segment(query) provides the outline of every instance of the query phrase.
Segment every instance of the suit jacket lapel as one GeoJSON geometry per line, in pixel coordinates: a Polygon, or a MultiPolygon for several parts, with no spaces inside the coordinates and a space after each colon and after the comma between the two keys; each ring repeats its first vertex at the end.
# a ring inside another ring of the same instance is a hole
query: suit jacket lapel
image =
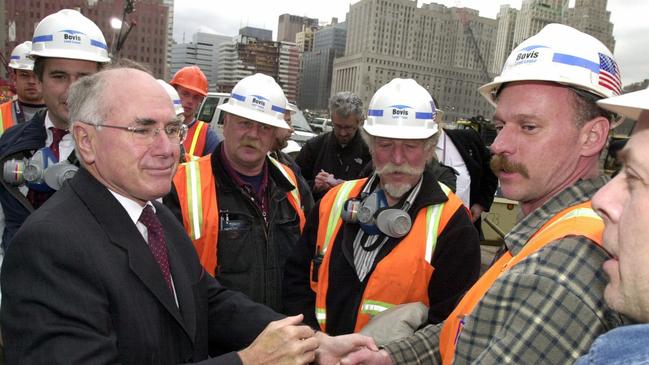
{"type": "MultiPolygon", "coordinates": [[[[168,243],[168,254],[170,264],[170,268],[176,292],[180,313],[183,319],[187,333],[193,343],[194,343],[196,327],[196,310],[195,299],[192,286],[191,276],[188,272],[186,263],[183,260],[180,253],[177,249],[175,244],[169,244],[171,242],[180,242],[183,237],[177,237],[179,232],[175,232],[170,229],[173,225],[166,221],[170,219],[175,220],[174,216],[159,213],[158,215],[165,230],[165,237],[168,243]]],[[[160,204],[154,203],[158,212],[162,209],[167,209],[160,204]]]]}
{"type": "MultiPolygon", "coordinates": [[[[91,213],[102,227],[111,242],[123,248],[128,253],[129,267],[158,300],[179,323],[193,340],[193,331],[188,332],[172,294],[168,288],[159,267],[142,236],[122,206],[106,188],[84,169],[80,168],[76,175],[70,182],[70,186],[87,206],[91,213]]],[[[172,271],[175,288],[179,297],[187,297],[184,292],[189,285],[187,275],[183,275],[181,270],[172,271]]],[[[172,263],[176,262],[176,252],[170,249],[169,256],[172,263]]],[[[165,231],[165,236],[169,237],[169,233],[165,231]]],[[[174,266],[180,266],[177,262],[174,266]]]]}

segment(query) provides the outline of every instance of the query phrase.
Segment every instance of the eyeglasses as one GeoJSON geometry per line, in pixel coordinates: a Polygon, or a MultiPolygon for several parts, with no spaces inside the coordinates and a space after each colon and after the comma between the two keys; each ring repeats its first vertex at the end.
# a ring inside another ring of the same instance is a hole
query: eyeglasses
{"type": "Polygon", "coordinates": [[[169,123],[162,128],[156,127],[158,128],[143,126],[135,127],[131,126],[127,127],[105,124],[98,124],[83,122],[82,123],[98,127],[102,127],[118,129],[130,132],[134,141],[141,145],[149,145],[153,143],[159,135],[161,131],[164,131],[167,137],[171,143],[183,143],[187,135],[188,130],[186,125],[182,123],[169,123]]]}

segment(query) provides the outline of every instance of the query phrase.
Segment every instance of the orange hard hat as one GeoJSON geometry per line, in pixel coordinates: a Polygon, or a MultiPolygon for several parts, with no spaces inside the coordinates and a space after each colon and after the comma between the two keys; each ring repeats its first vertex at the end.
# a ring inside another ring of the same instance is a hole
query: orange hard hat
{"type": "Polygon", "coordinates": [[[188,66],[178,70],[169,83],[173,86],[181,86],[196,92],[202,95],[202,96],[206,96],[208,91],[208,83],[207,79],[205,75],[198,66],[188,66]]]}

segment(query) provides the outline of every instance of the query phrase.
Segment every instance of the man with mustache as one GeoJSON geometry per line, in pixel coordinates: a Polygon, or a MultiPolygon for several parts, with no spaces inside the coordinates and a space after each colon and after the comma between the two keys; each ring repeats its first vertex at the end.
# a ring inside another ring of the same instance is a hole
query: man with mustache
{"type": "MultiPolygon", "coordinates": [[[[307,364],[337,340],[316,334],[311,328],[299,324],[301,316],[286,318],[232,290],[224,287],[204,271],[183,228],[157,199],[169,192],[187,129],[172,107],[171,101],[159,83],[144,71],[118,67],[76,81],[70,88],[69,100],[71,127],[81,165],[77,174],[21,227],[8,251],[3,268],[2,286],[5,291],[0,315],[6,362],[12,364],[220,364],[307,364]]],[[[349,336],[345,339],[372,346],[365,338],[349,336]]]]}
{"type": "Polygon", "coordinates": [[[305,323],[333,335],[362,331],[375,337],[377,342],[411,333],[422,324],[439,322],[445,319],[462,295],[478,278],[480,266],[479,241],[468,212],[461,200],[444,185],[439,183],[426,166],[435,156],[438,127],[435,121],[435,106],[429,93],[412,79],[395,79],[376,91],[371,101],[367,119],[362,128],[363,137],[369,147],[375,171],[369,178],[345,182],[329,191],[317,204],[308,220],[303,234],[286,265],[283,295],[286,314],[303,313],[305,323]],[[388,329],[376,323],[379,318],[387,324],[388,329]],[[396,318],[404,321],[397,323],[390,322],[396,318]]]}
{"type": "Polygon", "coordinates": [[[71,83],[84,76],[96,73],[109,61],[105,39],[97,25],[77,11],[69,9],[65,9],[46,17],[38,24],[34,32],[30,57],[34,59],[34,72],[42,85],[42,95],[47,108],[35,114],[32,119],[5,132],[0,138],[0,165],[7,171],[16,173],[4,174],[0,184],[0,200],[5,216],[5,227],[2,241],[5,248],[9,245],[11,238],[29,215],[43,204],[54,192],[54,187],[47,184],[43,177],[38,174],[25,184],[23,172],[23,159],[29,159],[38,153],[44,158],[38,161],[32,160],[44,176],[47,171],[43,171],[47,166],[68,159],[74,149],[74,142],[69,132],[69,115],[66,98],[68,89],[71,83]],[[39,161],[50,161],[45,163],[39,161]]]}
{"type": "Polygon", "coordinates": [[[192,240],[205,269],[227,287],[242,292],[255,301],[266,305],[277,311],[281,310],[281,292],[284,264],[301,233],[305,218],[313,204],[307,185],[288,167],[267,156],[272,147],[277,129],[289,129],[284,117],[287,101],[281,88],[270,76],[256,73],[239,81],[233,89],[228,103],[217,107],[226,113],[223,130],[224,139],[210,155],[181,164],[174,179],[175,192],[165,200],[183,223],[192,240]]]}
{"type": "Polygon", "coordinates": [[[622,324],[626,320],[605,304],[603,293],[606,282],[600,266],[609,257],[601,245],[603,223],[591,207],[590,200],[607,180],[598,170],[600,152],[604,149],[610,128],[620,119],[595,104],[597,100],[619,94],[621,85],[618,67],[608,49],[594,37],[561,24],[550,24],[515,48],[507,60],[500,75],[492,82],[481,87],[480,91],[496,108],[493,120],[498,134],[491,147],[494,156],[492,164],[505,197],[521,203],[523,218],[505,237],[505,244],[496,261],[466,294],[444,323],[424,328],[408,338],[388,344],[379,352],[359,351],[341,362],[346,365],[361,362],[365,364],[470,364],[571,364],[588,349],[596,337],[622,324]]]}

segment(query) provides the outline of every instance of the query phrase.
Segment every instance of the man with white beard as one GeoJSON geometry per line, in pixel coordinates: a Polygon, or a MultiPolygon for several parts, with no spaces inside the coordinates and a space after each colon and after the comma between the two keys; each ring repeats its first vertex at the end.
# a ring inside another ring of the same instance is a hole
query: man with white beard
{"type": "Polygon", "coordinates": [[[430,94],[412,79],[395,79],[379,89],[372,98],[362,134],[369,148],[376,171],[369,178],[344,182],[329,191],[318,203],[307,220],[303,234],[286,264],[284,277],[283,300],[285,313],[304,313],[304,322],[329,334],[342,334],[362,331],[377,338],[386,334],[401,336],[425,323],[437,323],[445,319],[459,299],[478,277],[480,265],[479,241],[466,209],[459,198],[447,187],[437,181],[426,166],[435,156],[438,127],[435,121],[435,106],[430,94]],[[371,320],[382,311],[382,318],[390,317],[390,331],[371,320]],[[397,316],[404,329],[391,321],[397,316]]]}

